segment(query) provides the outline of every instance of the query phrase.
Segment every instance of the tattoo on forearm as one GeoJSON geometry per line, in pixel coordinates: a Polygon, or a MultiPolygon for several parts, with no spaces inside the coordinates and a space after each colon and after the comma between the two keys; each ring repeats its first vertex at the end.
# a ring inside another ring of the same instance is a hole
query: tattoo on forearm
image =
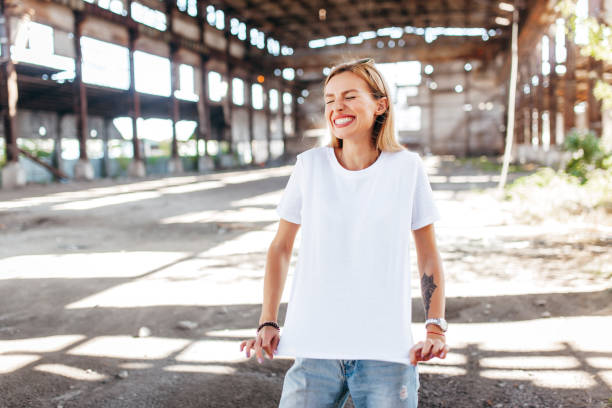
{"type": "Polygon", "coordinates": [[[423,301],[425,309],[425,318],[427,319],[429,315],[429,311],[430,307],[431,299],[435,290],[438,286],[434,283],[434,279],[433,275],[429,276],[424,273],[421,279],[421,288],[423,301]]]}

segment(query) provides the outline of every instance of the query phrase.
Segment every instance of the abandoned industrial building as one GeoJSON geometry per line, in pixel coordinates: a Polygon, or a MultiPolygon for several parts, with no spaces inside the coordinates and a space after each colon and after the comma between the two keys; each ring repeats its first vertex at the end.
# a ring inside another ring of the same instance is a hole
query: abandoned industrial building
{"type": "MultiPolygon", "coordinates": [[[[398,114],[397,130],[400,142],[423,153],[463,155],[502,154],[507,123],[511,33],[514,5],[509,2],[390,1],[349,3],[342,1],[209,1],[35,0],[3,1],[3,53],[1,102],[5,119],[0,153],[4,160],[3,187],[60,179],[139,176],[265,164],[312,146],[325,136],[321,82],[334,63],[362,57],[374,57],[391,85],[398,114]]],[[[518,46],[519,56],[513,151],[515,160],[553,160],[566,132],[577,126],[595,131],[600,137],[610,133],[610,114],[594,96],[593,89],[597,76],[611,82],[610,66],[576,51],[580,40],[568,37],[564,21],[551,1],[531,0],[517,2],[518,46]]],[[[578,1],[583,13],[603,21],[612,11],[608,0],[578,1]]]]}

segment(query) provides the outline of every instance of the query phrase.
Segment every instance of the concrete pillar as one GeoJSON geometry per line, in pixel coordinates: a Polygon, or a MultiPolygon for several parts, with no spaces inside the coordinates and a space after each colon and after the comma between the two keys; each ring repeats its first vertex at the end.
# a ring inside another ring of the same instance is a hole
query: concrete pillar
{"type": "Polygon", "coordinates": [[[76,127],[80,153],[79,160],[76,164],[74,170],[74,178],[77,180],[92,180],[94,177],[94,170],[92,165],[88,158],[87,151],[88,129],[88,117],[86,87],[82,80],[82,52],[80,44],[80,40],[82,35],[82,28],[85,16],[81,11],[74,11],[74,37],[75,59],[75,78],[73,83],[75,94],[74,103],[74,109],[76,117],[76,127]]]}
{"type": "Polygon", "coordinates": [[[266,126],[265,134],[266,132],[267,152],[267,157],[266,162],[269,163],[272,158],[271,145],[271,115],[270,106],[269,87],[264,85],[263,92],[264,112],[265,116],[266,126]]]}
{"type": "Polygon", "coordinates": [[[1,50],[4,61],[0,66],[4,80],[0,85],[2,88],[2,104],[6,106],[3,112],[3,121],[6,150],[6,163],[2,170],[2,187],[7,189],[22,186],[26,184],[26,175],[25,171],[19,162],[19,153],[17,143],[17,102],[18,98],[17,75],[15,68],[10,55],[10,43],[6,40],[11,38],[9,19],[6,0],[0,0],[0,16],[3,20],[0,24],[0,37],[6,39],[1,43],[1,50]]]}
{"type": "Polygon", "coordinates": [[[278,86],[277,89],[278,90],[277,95],[277,106],[276,119],[279,124],[280,128],[281,136],[283,143],[283,160],[287,157],[287,135],[284,126],[284,115],[283,113],[284,107],[282,99],[282,87],[278,86]]]}
{"type": "Polygon", "coordinates": [[[548,85],[549,109],[550,137],[550,146],[552,147],[557,145],[556,133],[557,131],[557,122],[558,102],[557,98],[558,76],[556,72],[556,55],[555,51],[556,47],[555,30],[555,25],[551,25],[549,28],[549,59],[550,69],[548,85]]]}
{"type": "Polygon", "coordinates": [[[136,43],[138,33],[135,30],[129,29],[129,52],[130,74],[130,86],[129,90],[130,106],[130,114],[132,121],[132,132],[133,158],[128,167],[128,176],[133,177],[144,177],[146,174],[146,167],[142,156],[141,145],[139,138],[137,121],[140,116],[140,103],[139,94],[135,89],[135,68],[134,61],[135,41],[136,43]]]}
{"type": "Polygon", "coordinates": [[[252,93],[252,87],[253,83],[250,77],[245,78],[245,90],[246,88],[245,102],[247,107],[248,117],[249,143],[249,147],[252,159],[251,165],[255,164],[254,149],[254,136],[255,132],[254,125],[254,113],[252,93]]]}
{"type": "Polygon", "coordinates": [[[232,126],[233,124],[233,85],[232,81],[233,73],[233,67],[230,62],[231,56],[231,39],[232,39],[230,31],[230,17],[228,13],[224,13],[224,37],[226,41],[225,51],[227,79],[228,83],[226,101],[224,107],[224,111],[226,119],[225,123],[227,124],[225,131],[226,139],[229,143],[229,154],[233,157],[234,149],[234,142],[232,126]]]}
{"type": "Polygon", "coordinates": [[[567,54],[565,80],[564,99],[563,97],[564,109],[564,139],[566,139],[570,130],[575,127],[576,121],[574,108],[576,97],[576,85],[575,66],[576,48],[572,39],[566,36],[566,46],[567,54]]]}
{"type": "MultiPolygon", "coordinates": [[[[471,155],[471,112],[464,109],[465,115],[465,130],[464,128],[465,136],[465,141],[464,154],[466,157],[471,155]]],[[[463,69],[464,73],[464,105],[470,103],[470,91],[471,87],[470,78],[470,73],[463,69]]]]}
{"type": "Polygon", "coordinates": [[[172,132],[171,153],[171,157],[168,163],[168,172],[171,174],[183,173],[183,165],[178,153],[178,145],[176,131],[176,125],[180,118],[180,108],[178,99],[175,96],[175,91],[179,89],[179,76],[178,65],[175,61],[175,56],[178,49],[178,45],[170,43],[171,86],[170,105],[170,114],[172,122],[172,132]]]}
{"type": "Polygon", "coordinates": [[[234,147],[234,142],[232,126],[233,118],[233,87],[232,80],[233,72],[231,64],[227,61],[226,68],[226,79],[228,84],[226,97],[223,103],[225,122],[226,125],[224,129],[224,138],[228,143],[229,147],[228,154],[233,157],[234,147]]]}
{"type": "Polygon", "coordinates": [[[208,57],[203,55],[201,57],[200,73],[201,79],[200,97],[197,104],[198,120],[198,132],[200,139],[204,141],[204,151],[200,152],[198,146],[198,172],[206,172],[214,169],[214,162],[210,156],[208,155],[207,144],[211,134],[211,129],[209,103],[208,97],[209,93],[208,88],[208,72],[206,65],[208,57]]]}
{"type": "Polygon", "coordinates": [[[292,100],[292,105],[293,127],[293,135],[294,139],[297,139],[298,137],[299,122],[298,119],[298,104],[297,102],[298,92],[294,89],[291,90],[292,100]]]}
{"type": "Polygon", "coordinates": [[[56,129],[55,134],[54,146],[52,158],[52,164],[56,169],[62,170],[63,165],[62,152],[62,121],[64,117],[64,113],[60,111],[57,115],[56,129]]]}

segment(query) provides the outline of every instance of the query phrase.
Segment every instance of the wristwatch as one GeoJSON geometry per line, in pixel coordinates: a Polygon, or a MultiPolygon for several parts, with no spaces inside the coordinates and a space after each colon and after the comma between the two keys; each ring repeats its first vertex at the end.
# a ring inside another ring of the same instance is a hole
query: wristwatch
{"type": "Polygon", "coordinates": [[[447,332],[448,326],[447,321],[443,318],[430,318],[425,321],[425,325],[426,327],[431,324],[438,326],[443,332],[447,332]]]}

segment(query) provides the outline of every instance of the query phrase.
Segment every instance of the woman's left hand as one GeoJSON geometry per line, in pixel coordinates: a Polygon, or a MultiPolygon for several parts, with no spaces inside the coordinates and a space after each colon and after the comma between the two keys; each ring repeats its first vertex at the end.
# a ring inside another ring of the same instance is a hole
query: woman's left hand
{"type": "Polygon", "coordinates": [[[428,333],[425,341],[417,342],[411,349],[409,355],[411,364],[415,365],[420,361],[427,361],[435,357],[443,359],[445,358],[449,350],[449,348],[446,344],[444,335],[441,335],[428,333]]]}

